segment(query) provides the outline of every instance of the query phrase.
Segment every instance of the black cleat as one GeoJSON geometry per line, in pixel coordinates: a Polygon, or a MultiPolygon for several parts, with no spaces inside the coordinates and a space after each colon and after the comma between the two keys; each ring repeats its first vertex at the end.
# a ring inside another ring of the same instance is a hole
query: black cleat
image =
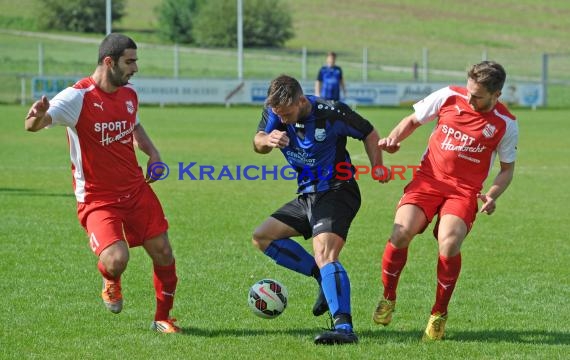
{"type": "Polygon", "coordinates": [[[358,343],[358,338],[354,332],[346,330],[340,329],[334,330],[326,331],[317,336],[314,341],[316,345],[335,345],[350,344],[354,344],[358,343]]]}
{"type": "Polygon", "coordinates": [[[323,291],[321,287],[319,285],[319,293],[312,310],[314,316],[320,316],[326,313],[329,309],[329,307],[323,291]]]}

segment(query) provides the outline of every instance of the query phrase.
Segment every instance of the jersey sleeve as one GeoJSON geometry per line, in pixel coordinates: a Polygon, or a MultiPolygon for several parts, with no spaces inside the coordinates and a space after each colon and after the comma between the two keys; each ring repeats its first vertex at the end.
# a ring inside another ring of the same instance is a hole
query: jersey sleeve
{"type": "Polygon", "coordinates": [[[52,126],[59,125],[74,127],[76,125],[83,106],[83,97],[81,92],[71,87],[68,87],[59,93],[53,98],[50,101],[50,106],[47,112],[52,117],[52,126]]]}
{"type": "Polygon", "coordinates": [[[281,122],[277,115],[270,110],[272,109],[265,107],[262,113],[262,116],[257,128],[257,132],[261,131],[266,133],[270,133],[272,131],[276,129],[280,126],[281,122]]]}
{"type": "Polygon", "coordinates": [[[337,121],[338,125],[337,126],[341,135],[345,135],[360,140],[365,139],[374,129],[371,123],[353,110],[347,105],[341,102],[337,102],[336,112],[340,121],[337,121]]]}
{"type": "Polygon", "coordinates": [[[451,89],[448,87],[437,90],[418,102],[413,105],[416,117],[421,125],[433,120],[438,117],[439,111],[444,103],[448,99],[451,94],[451,89]]]}
{"type": "Polygon", "coordinates": [[[518,139],[518,126],[517,121],[511,120],[507,124],[507,126],[505,134],[499,143],[497,149],[498,156],[500,161],[506,163],[511,163],[516,160],[518,139]]]}

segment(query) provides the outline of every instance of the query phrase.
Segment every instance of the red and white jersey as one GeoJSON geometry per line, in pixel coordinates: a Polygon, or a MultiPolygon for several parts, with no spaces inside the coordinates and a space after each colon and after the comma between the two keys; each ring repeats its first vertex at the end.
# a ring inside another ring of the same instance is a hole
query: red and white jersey
{"type": "Polygon", "coordinates": [[[139,121],[137,116],[138,98],[134,89],[129,86],[123,86],[113,93],[106,93],[97,86],[91,77],[87,77],[59,93],[51,100],[48,112],[52,119],[52,125],[67,125],[67,130],[72,167],[74,191],[78,202],[107,201],[118,201],[133,194],[145,180],[137,161],[133,143],[133,132],[139,121]]]}
{"type": "Polygon", "coordinates": [[[466,88],[450,86],[436,91],[414,105],[415,114],[421,125],[437,118],[437,123],[430,137],[427,149],[423,156],[419,172],[432,178],[466,190],[479,192],[491,169],[496,153],[501,161],[505,163],[513,163],[516,159],[516,150],[518,139],[518,126],[515,118],[503,104],[499,103],[489,112],[477,112],[473,110],[468,102],[467,92],[466,88]]]}

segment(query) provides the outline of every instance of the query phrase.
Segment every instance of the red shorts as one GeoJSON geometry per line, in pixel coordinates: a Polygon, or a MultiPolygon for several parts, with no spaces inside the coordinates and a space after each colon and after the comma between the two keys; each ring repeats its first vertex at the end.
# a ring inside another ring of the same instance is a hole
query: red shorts
{"type": "Polygon", "coordinates": [[[78,203],[78,217],[81,224],[88,233],[90,245],[93,252],[98,256],[103,250],[117,241],[126,240],[130,247],[141,246],[144,241],[155,237],[167,231],[168,225],[161,204],[149,184],[145,183],[140,187],[138,192],[128,197],[124,197],[119,201],[112,202],[102,201],[96,201],[88,203],[78,203]]]}
{"type": "Polygon", "coordinates": [[[424,213],[427,219],[425,226],[421,232],[423,232],[437,213],[438,219],[434,231],[434,235],[437,239],[437,233],[439,221],[443,215],[449,214],[454,215],[462,219],[466,225],[468,233],[471,230],[478,210],[477,193],[459,189],[455,186],[423,176],[417,176],[404,188],[404,194],[398,204],[398,208],[406,204],[411,204],[420,207],[424,213]]]}

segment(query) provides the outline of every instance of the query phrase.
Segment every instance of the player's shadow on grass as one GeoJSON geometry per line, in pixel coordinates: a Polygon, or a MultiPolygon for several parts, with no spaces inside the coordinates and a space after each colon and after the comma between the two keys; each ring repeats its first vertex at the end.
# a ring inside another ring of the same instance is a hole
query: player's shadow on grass
{"type": "MultiPolygon", "coordinates": [[[[452,342],[460,342],[497,343],[502,342],[522,344],[547,345],[570,345],[570,333],[545,331],[539,330],[523,330],[519,331],[515,330],[484,330],[479,331],[447,331],[445,341],[452,342]]],[[[408,342],[416,339],[420,341],[423,334],[422,330],[416,331],[368,331],[359,332],[361,339],[372,338],[376,338],[382,342],[391,343],[408,342]]]]}
{"type": "Polygon", "coordinates": [[[74,193],[57,193],[47,192],[39,189],[17,188],[12,188],[0,187],[0,194],[4,195],[13,196],[27,196],[32,197],[36,196],[45,197],[74,197],[74,193]]]}
{"type": "Polygon", "coordinates": [[[183,328],[183,334],[190,336],[209,337],[207,338],[216,337],[224,337],[228,336],[235,337],[250,337],[274,335],[304,336],[302,337],[311,336],[315,336],[327,329],[311,328],[283,329],[207,329],[195,327],[183,328]]]}
{"type": "MultiPolygon", "coordinates": [[[[489,331],[454,331],[448,332],[445,341],[462,342],[480,342],[496,343],[503,342],[512,343],[542,345],[570,345],[570,333],[526,330],[525,331],[509,330],[491,330],[489,331]]],[[[183,328],[183,335],[212,338],[213,337],[224,337],[228,336],[237,337],[250,337],[274,335],[279,335],[309,337],[313,337],[327,329],[311,328],[285,329],[208,329],[193,327],[183,328]]],[[[408,343],[411,341],[421,341],[422,331],[383,331],[365,330],[356,332],[361,341],[371,340],[383,343],[408,343]]]]}
{"type": "Polygon", "coordinates": [[[482,331],[456,331],[450,332],[447,340],[462,342],[488,342],[495,343],[502,342],[528,344],[543,345],[570,345],[570,332],[562,332],[539,330],[488,330],[482,331]]]}

